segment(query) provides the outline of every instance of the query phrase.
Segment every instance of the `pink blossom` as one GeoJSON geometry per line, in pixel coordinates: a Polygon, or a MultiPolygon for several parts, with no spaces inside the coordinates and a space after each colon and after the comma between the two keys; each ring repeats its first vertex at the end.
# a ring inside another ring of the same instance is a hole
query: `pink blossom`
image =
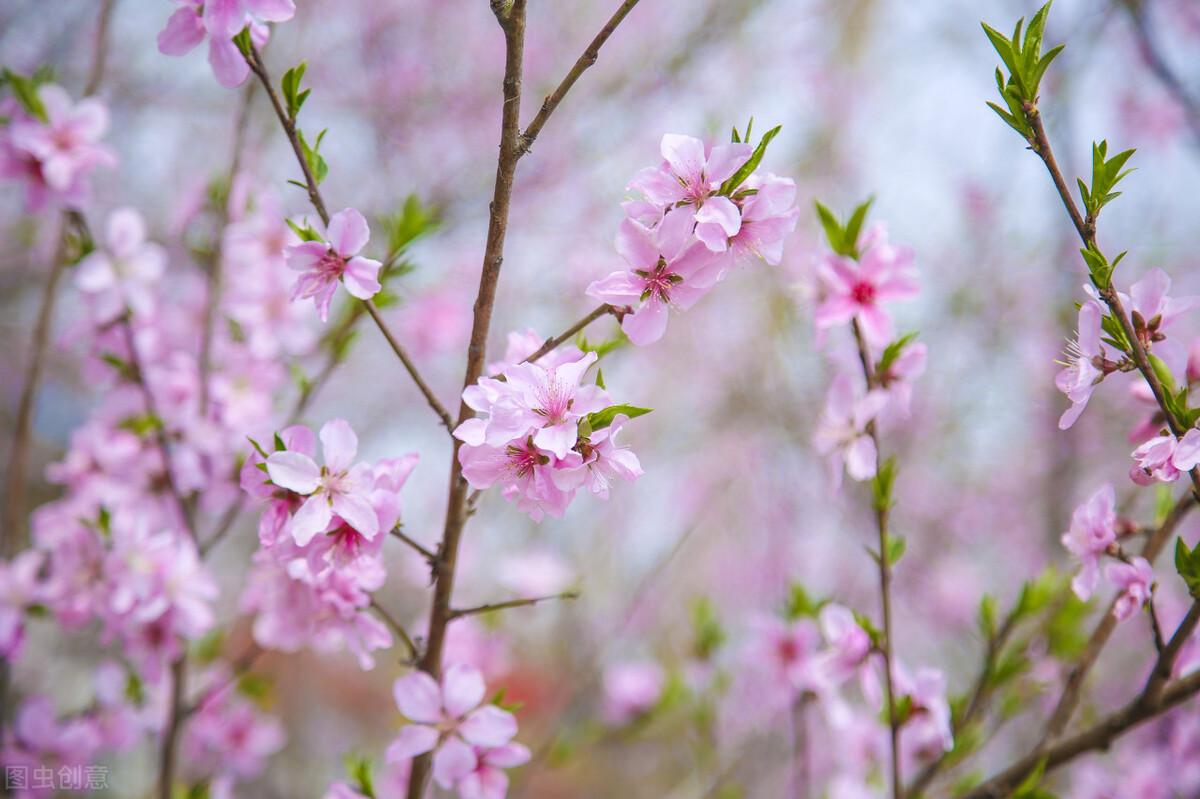
{"type": "Polygon", "coordinates": [[[713,252],[725,252],[728,247],[728,239],[740,233],[741,211],[730,198],[716,194],[722,183],[736,172],[751,156],[754,148],[744,143],[728,143],[714,146],[708,151],[701,140],[685,135],[667,134],[662,137],[660,148],[664,161],[661,166],[642,169],[630,182],[628,187],[642,192],[653,206],[663,210],[679,207],[687,208],[686,219],[695,222],[695,235],[713,252]]]}
{"type": "Polygon", "coordinates": [[[1120,590],[1112,613],[1119,622],[1127,619],[1150,600],[1154,578],[1153,568],[1145,558],[1135,556],[1130,563],[1118,562],[1110,564],[1105,569],[1105,577],[1120,590]]]}
{"type": "Polygon", "coordinates": [[[616,241],[617,250],[629,265],[630,270],[614,272],[587,287],[587,294],[600,301],[619,307],[638,306],[622,319],[622,328],[634,344],[644,346],[659,340],[666,330],[670,308],[687,309],[700,299],[721,278],[721,262],[702,244],[693,240],[691,213],[685,208],[677,208],[667,213],[658,227],[652,230],[627,217],[620,223],[616,241]]]}
{"type": "Polygon", "coordinates": [[[290,450],[272,453],[267,460],[268,473],[275,484],[308,498],[292,518],[291,533],[298,545],[305,546],[319,533],[324,532],[335,514],[368,539],[374,538],[379,530],[379,520],[369,498],[374,484],[371,466],[365,463],[352,464],[358,448],[357,437],[345,419],[334,419],[323,425],[320,434],[326,464],[321,468],[305,453],[290,450]]]}
{"type": "Polygon", "coordinates": [[[917,670],[915,676],[910,678],[898,663],[894,683],[897,695],[910,697],[912,701],[910,714],[905,724],[903,739],[904,749],[920,760],[927,760],[937,757],[953,748],[950,707],[946,698],[946,683],[944,675],[937,669],[925,667],[917,670]]]}
{"type": "Polygon", "coordinates": [[[158,51],[169,56],[182,56],[191,51],[207,37],[209,41],[208,60],[219,83],[227,88],[239,86],[249,74],[249,67],[232,38],[248,25],[255,47],[264,47],[270,33],[264,22],[281,22],[292,18],[295,10],[293,0],[187,0],[177,0],[180,7],[169,17],[165,27],[157,36],[158,51]]]}
{"type": "Polygon", "coordinates": [[[1166,293],[1170,290],[1171,279],[1163,270],[1156,268],[1150,270],[1138,281],[1130,287],[1129,303],[1131,312],[1137,312],[1142,318],[1151,334],[1160,332],[1184,314],[1200,305],[1200,296],[1190,296],[1179,298],[1172,298],[1166,293]]]}
{"type": "Polygon", "coordinates": [[[531,436],[523,440],[518,439],[501,447],[485,445],[460,447],[459,459],[464,477],[473,488],[483,490],[497,484],[501,486],[503,496],[536,521],[541,521],[546,514],[556,517],[563,515],[573,496],[572,492],[560,488],[554,478],[554,471],[559,468],[576,469],[582,465],[582,457],[574,451],[568,452],[566,458],[558,459],[553,453],[536,448],[531,436]]]}
{"type": "Polygon", "coordinates": [[[742,186],[755,192],[741,200],[741,228],[729,239],[729,247],[737,257],[754,256],[773,266],[779,265],[782,259],[784,239],[794,230],[800,211],[795,205],[796,188],[794,181],[768,173],[761,176],[755,173],[748,178],[742,186]]]}
{"type": "MultiPolygon", "coordinates": [[[[183,737],[182,746],[189,769],[206,777],[222,775],[242,780],[254,778],[262,772],[267,758],[282,748],[285,738],[283,727],[277,719],[265,715],[254,703],[230,686],[206,696],[189,720],[183,737]]],[[[211,675],[218,680],[227,677],[221,669],[211,675]]]]}
{"type": "Polygon", "coordinates": [[[38,96],[46,115],[45,121],[20,113],[10,124],[0,142],[0,176],[22,180],[26,185],[27,204],[32,211],[40,210],[49,200],[78,208],[88,200],[87,175],[98,166],[112,167],[117,163],[112,151],[99,143],[109,125],[108,110],[100,100],[91,97],[74,104],[66,91],[57,85],[47,84],[38,88],[38,96]]]}
{"type": "Polygon", "coordinates": [[[381,262],[357,255],[369,241],[369,227],[363,216],[355,209],[348,208],[332,216],[326,232],[327,240],[306,241],[289,246],[286,253],[287,265],[292,269],[301,273],[293,289],[292,300],[313,298],[321,320],[327,321],[329,307],[339,279],[351,296],[364,300],[370,299],[382,289],[378,279],[381,262]]]}
{"type": "Polygon", "coordinates": [[[1171,482],[1177,480],[1181,473],[1191,470],[1200,464],[1200,430],[1193,428],[1187,431],[1182,439],[1176,439],[1174,435],[1165,431],[1141,444],[1132,454],[1136,464],[1130,470],[1130,478],[1139,485],[1147,485],[1154,481],[1171,482]]]}
{"type": "Polygon", "coordinates": [[[877,374],[877,380],[889,397],[882,413],[889,420],[896,418],[907,418],[911,412],[913,382],[925,372],[928,355],[926,344],[918,342],[911,342],[904,346],[903,350],[889,366],[877,374]]]}
{"type": "Polygon", "coordinates": [[[504,372],[505,383],[484,378],[480,382],[488,381],[486,389],[483,385],[468,388],[464,393],[464,400],[473,407],[488,413],[487,419],[474,419],[463,422],[453,434],[467,445],[478,446],[485,443],[495,446],[532,433],[532,442],[536,447],[553,453],[557,459],[565,458],[578,441],[578,420],[611,405],[607,392],[595,385],[579,385],[584,373],[597,359],[596,353],[589,352],[576,361],[549,367],[536,363],[524,363],[508,367],[504,372]]]}
{"type": "Polygon", "coordinates": [[[584,486],[594,495],[605,500],[609,499],[611,482],[617,478],[632,482],[644,474],[637,456],[629,448],[617,446],[615,438],[620,428],[629,418],[619,413],[608,426],[590,432],[586,437],[581,436],[575,448],[583,458],[581,466],[557,469],[552,474],[552,478],[561,489],[570,490],[584,486]]]}
{"type": "Polygon", "coordinates": [[[834,684],[840,684],[854,675],[866,660],[872,648],[870,636],[859,624],[850,610],[840,605],[830,604],[822,608],[819,615],[820,628],[828,647],[817,658],[817,671],[823,679],[834,684]]]}
{"type": "MultiPolygon", "coordinates": [[[[23,702],[17,710],[11,730],[5,735],[4,748],[0,755],[0,759],[8,769],[23,768],[31,773],[35,768],[79,767],[92,764],[102,744],[102,739],[91,719],[83,717],[59,719],[49,698],[42,696],[33,696],[23,702]]],[[[30,779],[28,791],[16,795],[27,797],[49,797],[55,795],[53,788],[42,790],[30,779]]]]}
{"type": "Polygon", "coordinates": [[[825,296],[816,311],[814,320],[818,332],[853,321],[857,321],[868,344],[876,348],[882,348],[894,338],[893,322],[883,303],[912,299],[918,292],[911,251],[888,243],[882,228],[877,225],[865,235],[861,245],[862,251],[857,260],[834,254],[825,254],[818,264],[817,275],[825,296]]]}
{"type": "Polygon", "coordinates": [[[45,562],[45,556],[41,551],[31,549],[20,553],[9,561],[0,561],[0,657],[11,662],[17,660],[23,651],[25,638],[25,617],[27,609],[38,601],[41,592],[38,583],[38,575],[45,562]]]}
{"type": "Polygon", "coordinates": [[[666,679],[663,669],[655,662],[620,662],[606,667],[603,674],[603,717],[609,724],[616,725],[626,724],[652,709],[661,697],[666,679]]]}
{"type": "Polygon", "coordinates": [[[509,780],[504,770],[525,764],[530,760],[531,754],[527,747],[520,744],[511,743],[496,747],[474,747],[475,764],[471,771],[460,778],[456,788],[460,799],[503,799],[507,794],[509,780]]]}
{"type": "MultiPolygon", "coordinates": [[[[496,375],[511,367],[523,362],[546,342],[533,329],[527,328],[524,332],[512,331],[508,333],[504,359],[487,364],[486,371],[490,375],[496,375]]],[[[538,359],[537,363],[547,369],[579,360],[584,357],[584,353],[575,345],[567,343],[559,346],[538,359]]]]}
{"type": "Polygon", "coordinates": [[[790,702],[802,693],[817,688],[817,656],[820,645],[820,636],[816,624],[809,618],[787,620],[772,616],[759,616],[752,623],[754,639],[749,649],[754,667],[766,670],[767,680],[781,704],[790,702]]]}
{"type": "Polygon", "coordinates": [[[818,452],[827,459],[834,484],[840,485],[843,467],[853,480],[863,481],[875,476],[877,465],[877,454],[874,442],[867,432],[867,426],[887,404],[887,394],[880,390],[874,390],[858,395],[849,376],[843,373],[835,377],[827,394],[826,403],[814,434],[814,445],[818,452]]]}
{"type": "Polygon", "coordinates": [[[1079,598],[1086,601],[1094,591],[1098,581],[1099,573],[1098,566],[1100,558],[1111,544],[1115,543],[1116,533],[1115,493],[1112,484],[1103,484],[1087,501],[1075,508],[1072,515],[1069,530],[1061,538],[1063,546],[1081,561],[1080,572],[1072,580],[1072,589],[1079,598]]]}
{"type": "Polygon", "coordinates": [[[1101,310],[1095,302],[1089,301],[1080,306],[1078,321],[1078,330],[1076,338],[1068,342],[1062,369],[1058,374],[1055,381],[1059,390],[1066,394],[1072,405],[1059,419],[1059,429],[1065,430],[1071,427],[1085,408],[1095,388],[1104,378],[1105,351],[1101,343],[1101,310]]]}
{"type": "Polygon", "coordinates": [[[478,763],[475,747],[486,748],[501,747],[509,743],[517,731],[517,722],[511,713],[491,704],[482,704],[486,690],[483,676],[476,668],[462,664],[454,664],[445,669],[440,684],[424,672],[416,671],[397,680],[394,685],[394,697],[401,712],[409,721],[387,751],[387,760],[395,763],[433,750],[433,773],[435,781],[448,790],[477,769],[478,763]]]}
{"type": "Polygon", "coordinates": [[[166,255],[162,248],[146,241],[144,221],[134,209],[124,208],[115,211],[109,216],[106,235],[107,250],[96,250],[84,257],[75,269],[75,283],[79,289],[90,297],[96,324],[108,324],[129,309],[141,315],[152,311],[154,304],[154,290],[165,268],[166,255]]]}

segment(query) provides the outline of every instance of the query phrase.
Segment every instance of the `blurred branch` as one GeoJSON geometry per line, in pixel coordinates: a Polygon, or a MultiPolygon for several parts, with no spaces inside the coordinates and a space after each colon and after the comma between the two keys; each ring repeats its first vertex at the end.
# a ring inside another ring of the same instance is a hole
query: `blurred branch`
{"type": "MultiPolygon", "coordinates": [[[[1079,701],[1084,681],[1118,624],[1113,613],[1117,599],[1114,598],[1086,644],[1083,654],[1068,674],[1061,695],[1046,725],[1042,740],[1042,746],[1058,737],[1066,727],[1079,701]]],[[[1153,563],[1186,515],[1196,505],[1193,494],[1189,492],[1179,499],[1164,520],[1147,540],[1141,552],[1141,556],[1153,563]]]]}
{"type": "Polygon", "coordinates": [[[577,60],[553,92],[544,101],[540,109],[519,137],[517,159],[528,152],[549,118],[584,71],[596,63],[600,49],[633,8],[640,0],[624,0],[577,60]]]}
{"type": "Polygon", "coordinates": [[[557,336],[547,340],[540,348],[526,358],[524,362],[535,362],[564,343],[571,339],[594,321],[606,315],[612,314],[619,317],[623,311],[607,304],[602,304],[557,336]]]}
{"type": "Polygon", "coordinates": [[[518,599],[482,605],[464,609],[453,609],[450,613],[451,620],[466,616],[513,608],[535,605],[545,601],[578,599],[581,594],[579,590],[570,590],[556,594],[537,597],[518,599]]]}
{"type": "MultiPolygon", "coordinates": [[[[903,784],[901,772],[899,735],[901,723],[897,715],[893,668],[894,656],[893,630],[891,611],[891,571],[889,523],[890,510],[888,502],[876,499],[874,503],[879,550],[877,559],[883,630],[882,653],[884,660],[884,677],[886,714],[889,730],[891,761],[891,785],[893,799],[900,799],[903,795],[903,784]]],[[[857,318],[851,323],[864,376],[868,390],[875,390],[879,383],[868,347],[857,318]]],[[[876,480],[884,467],[877,426],[873,419],[867,425],[867,432],[874,444],[876,460],[876,480]]]]}
{"type": "Polygon", "coordinates": [[[370,602],[370,606],[396,634],[402,641],[409,653],[409,660],[414,663],[419,659],[420,655],[418,648],[407,631],[373,596],[370,602]]]}
{"type": "Polygon", "coordinates": [[[1119,0],[1129,15],[1140,49],[1148,67],[1164,88],[1182,108],[1186,122],[1198,144],[1200,144],[1200,103],[1184,85],[1182,81],[1165,59],[1158,45],[1145,8],[1145,0],[1119,0]]]}
{"type": "MultiPolygon", "coordinates": [[[[330,216],[305,152],[294,120],[284,108],[271,80],[257,48],[252,43],[245,58],[249,67],[264,88],[282,128],[291,146],[304,177],[304,183],[310,202],[325,225],[329,224],[330,216]]],[[[449,434],[454,428],[451,418],[420,374],[411,358],[388,328],[371,300],[363,300],[368,312],[392,349],[449,434]]]]}

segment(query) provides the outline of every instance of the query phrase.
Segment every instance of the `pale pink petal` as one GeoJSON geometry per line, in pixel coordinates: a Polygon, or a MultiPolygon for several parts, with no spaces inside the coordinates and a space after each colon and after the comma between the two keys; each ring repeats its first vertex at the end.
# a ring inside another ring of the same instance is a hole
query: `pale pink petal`
{"type": "Polygon", "coordinates": [[[642,205],[631,205],[626,207],[627,214],[631,217],[640,220],[647,220],[659,216],[661,207],[673,205],[685,197],[685,189],[672,175],[657,167],[648,167],[639,171],[629,183],[628,188],[640,191],[646,196],[653,208],[653,213],[642,205]]]}
{"type": "Polygon", "coordinates": [[[251,13],[268,22],[282,22],[292,19],[296,10],[293,0],[243,0],[245,6],[251,13]]]}
{"type": "Polygon", "coordinates": [[[513,714],[494,705],[486,705],[469,714],[459,727],[460,733],[466,741],[477,746],[484,747],[500,746],[509,742],[517,734],[517,723],[513,714]]]}
{"type": "Polygon", "coordinates": [[[695,218],[698,223],[715,223],[724,231],[727,237],[731,237],[737,234],[741,225],[741,215],[736,205],[726,197],[717,196],[709,198],[696,213],[695,218]]]}
{"type": "Polygon", "coordinates": [[[411,724],[401,728],[396,738],[388,748],[385,757],[388,763],[399,763],[430,751],[436,746],[438,739],[438,732],[434,727],[418,724],[411,724]]]}
{"type": "Polygon", "coordinates": [[[319,434],[323,449],[323,455],[325,464],[331,472],[338,473],[347,471],[357,453],[358,443],[357,437],[350,425],[343,419],[334,419],[327,422],[322,428],[319,434]]]}
{"type": "Polygon", "coordinates": [[[556,457],[563,458],[573,448],[578,438],[578,430],[576,421],[568,421],[538,430],[533,439],[535,446],[553,453],[556,457]]]}
{"type": "Polygon", "coordinates": [[[705,177],[710,181],[716,183],[722,183],[733,175],[750,157],[753,153],[753,147],[745,143],[728,143],[714,146],[708,157],[705,169],[705,177]]]}
{"type": "Polygon", "coordinates": [[[513,768],[529,762],[531,755],[529,748],[517,743],[511,743],[488,750],[484,758],[487,764],[501,768],[513,768]]]}
{"type": "Polygon", "coordinates": [[[442,716],[441,692],[437,682],[428,674],[422,671],[415,671],[396,680],[393,687],[393,693],[396,704],[402,714],[411,721],[432,724],[438,723],[442,716]]]}
{"type": "Polygon", "coordinates": [[[1130,289],[1130,293],[1135,309],[1148,321],[1163,310],[1164,300],[1171,284],[1169,276],[1161,269],[1156,268],[1149,271],[1143,278],[1132,285],[1130,289]]]}
{"type": "Polygon", "coordinates": [[[241,85],[249,74],[249,68],[241,53],[231,39],[224,39],[213,36],[210,40],[208,59],[218,82],[226,88],[234,88],[241,85]]]}
{"type": "Polygon", "coordinates": [[[612,272],[607,276],[590,284],[587,288],[585,293],[594,299],[617,306],[629,305],[637,301],[644,289],[642,284],[635,282],[635,277],[628,272],[612,272]]]}
{"type": "Polygon", "coordinates": [[[157,37],[157,45],[160,52],[169,56],[181,56],[191,51],[202,41],[205,35],[205,30],[200,18],[195,9],[185,6],[175,11],[168,19],[166,25],[157,37]]]}
{"type": "Polygon", "coordinates": [[[667,306],[656,297],[651,297],[634,313],[626,315],[622,322],[622,328],[634,344],[638,346],[645,346],[660,340],[667,328],[669,313],[667,306]]]}
{"type": "Polygon", "coordinates": [[[478,669],[472,666],[460,663],[450,666],[445,672],[442,678],[442,689],[443,705],[448,714],[456,718],[460,717],[479,705],[485,694],[486,686],[482,675],[478,669]]]}
{"type": "MultiPolygon", "coordinates": [[[[656,230],[655,235],[657,243],[657,253],[662,255],[669,262],[675,260],[686,247],[693,241],[692,236],[695,217],[695,209],[689,206],[674,209],[666,214],[656,230]]],[[[651,263],[657,263],[657,254],[651,263]]]]}
{"type": "Polygon", "coordinates": [[[453,436],[468,445],[477,446],[484,444],[487,427],[487,421],[477,418],[467,419],[453,431],[453,436]]]}
{"type": "Polygon", "coordinates": [[[299,546],[306,546],[316,535],[325,531],[332,518],[332,513],[327,496],[323,493],[316,493],[309,497],[294,515],[290,525],[290,531],[293,538],[299,546]]]}
{"type": "Polygon", "coordinates": [[[114,211],[108,218],[106,242],[109,248],[116,256],[124,258],[133,254],[145,240],[145,226],[141,215],[135,210],[131,208],[122,208],[114,211]]]}
{"type": "Polygon", "coordinates": [[[271,453],[267,460],[268,473],[273,483],[296,493],[306,495],[316,490],[319,483],[320,469],[312,459],[300,452],[288,451],[271,453]]]}
{"type": "Polygon", "coordinates": [[[622,220],[618,227],[615,244],[617,252],[631,266],[637,269],[649,270],[657,264],[659,252],[653,241],[651,233],[641,225],[631,219],[626,218],[622,220]]]}
{"type": "Polygon", "coordinates": [[[109,125],[109,115],[107,107],[104,103],[94,98],[85,98],[75,107],[71,122],[71,127],[75,134],[89,141],[95,141],[101,138],[107,130],[109,125]]]}
{"type": "Polygon", "coordinates": [[[876,448],[873,440],[868,435],[859,435],[847,446],[845,454],[847,474],[853,479],[860,481],[872,478],[876,473],[876,448]]]}
{"type": "Polygon", "coordinates": [[[478,762],[473,748],[458,738],[452,737],[444,742],[434,754],[433,763],[433,777],[435,782],[444,789],[449,789],[476,769],[478,762]]]}
{"type": "Polygon", "coordinates": [[[369,228],[367,222],[360,212],[352,208],[347,208],[334,214],[327,228],[327,237],[334,251],[346,259],[353,257],[366,245],[369,239],[369,228]]]}
{"type": "Polygon", "coordinates": [[[377,515],[370,502],[360,496],[341,493],[333,494],[332,503],[332,511],[370,541],[379,533],[379,524],[377,515]]]}
{"type": "Polygon", "coordinates": [[[1176,446],[1172,461],[1173,465],[1181,471],[1189,471],[1200,464],[1200,430],[1193,428],[1188,430],[1176,446]]]}
{"type": "Polygon", "coordinates": [[[203,8],[203,20],[205,28],[214,39],[230,39],[238,33],[245,25],[245,14],[241,6],[241,0],[205,0],[203,8]]]}
{"type": "Polygon", "coordinates": [[[689,182],[699,181],[706,161],[704,143],[700,140],[689,136],[677,134],[667,134],[662,137],[660,149],[662,156],[670,165],[675,174],[689,182]]]}
{"type": "Polygon", "coordinates": [[[285,256],[287,266],[296,271],[303,272],[313,270],[329,251],[328,245],[320,241],[308,241],[286,247],[285,256]]]}
{"type": "Polygon", "coordinates": [[[378,275],[382,265],[379,261],[360,257],[353,257],[346,263],[342,278],[349,294],[359,299],[369,299],[379,292],[382,287],[378,279],[378,275]]]}
{"type": "Polygon", "coordinates": [[[116,281],[116,276],[109,258],[103,252],[95,251],[86,256],[77,266],[75,272],[75,284],[81,291],[89,293],[99,292],[112,287],[116,281]]]}

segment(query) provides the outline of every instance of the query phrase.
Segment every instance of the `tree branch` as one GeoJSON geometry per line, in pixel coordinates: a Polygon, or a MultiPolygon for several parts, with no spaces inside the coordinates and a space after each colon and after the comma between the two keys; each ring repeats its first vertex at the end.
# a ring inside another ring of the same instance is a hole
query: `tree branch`
{"type": "Polygon", "coordinates": [[[577,590],[570,590],[556,594],[529,598],[524,598],[487,604],[464,609],[453,609],[450,613],[451,620],[466,616],[474,615],[513,608],[531,606],[547,601],[577,599],[582,594],[577,590]]]}
{"type": "Polygon", "coordinates": [[[553,92],[544,101],[540,109],[520,136],[517,157],[521,157],[529,150],[549,118],[581,75],[597,61],[600,49],[633,8],[640,0],[625,0],[618,8],[589,44],[553,92]]]}
{"type": "Polygon", "coordinates": [[[535,362],[568,341],[596,320],[606,315],[618,315],[622,312],[610,305],[602,304],[558,335],[544,342],[542,346],[526,358],[524,362],[535,362]]]}

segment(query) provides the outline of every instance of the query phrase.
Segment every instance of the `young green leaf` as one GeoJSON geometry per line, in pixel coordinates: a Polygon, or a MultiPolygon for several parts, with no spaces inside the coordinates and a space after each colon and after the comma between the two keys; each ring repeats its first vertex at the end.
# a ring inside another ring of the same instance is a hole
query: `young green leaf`
{"type": "Polygon", "coordinates": [[[630,419],[650,413],[652,409],[624,404],[609,407],[590,414],[584,419],[593,431],[605,428],[611,425],[617,415],[623,415],[630,419]]]}
{"type": "MultiPolygon", "coordinates": [[[[750,157],[732,176],[722,183],[718,193],[725,196],[732,194],[754,171],[760,164],[771,141],[781,130],[781,126],[777,125],[764,135],[750,157]]],[[[749,127],[746,135],[749,136],[749,127]]]]}

